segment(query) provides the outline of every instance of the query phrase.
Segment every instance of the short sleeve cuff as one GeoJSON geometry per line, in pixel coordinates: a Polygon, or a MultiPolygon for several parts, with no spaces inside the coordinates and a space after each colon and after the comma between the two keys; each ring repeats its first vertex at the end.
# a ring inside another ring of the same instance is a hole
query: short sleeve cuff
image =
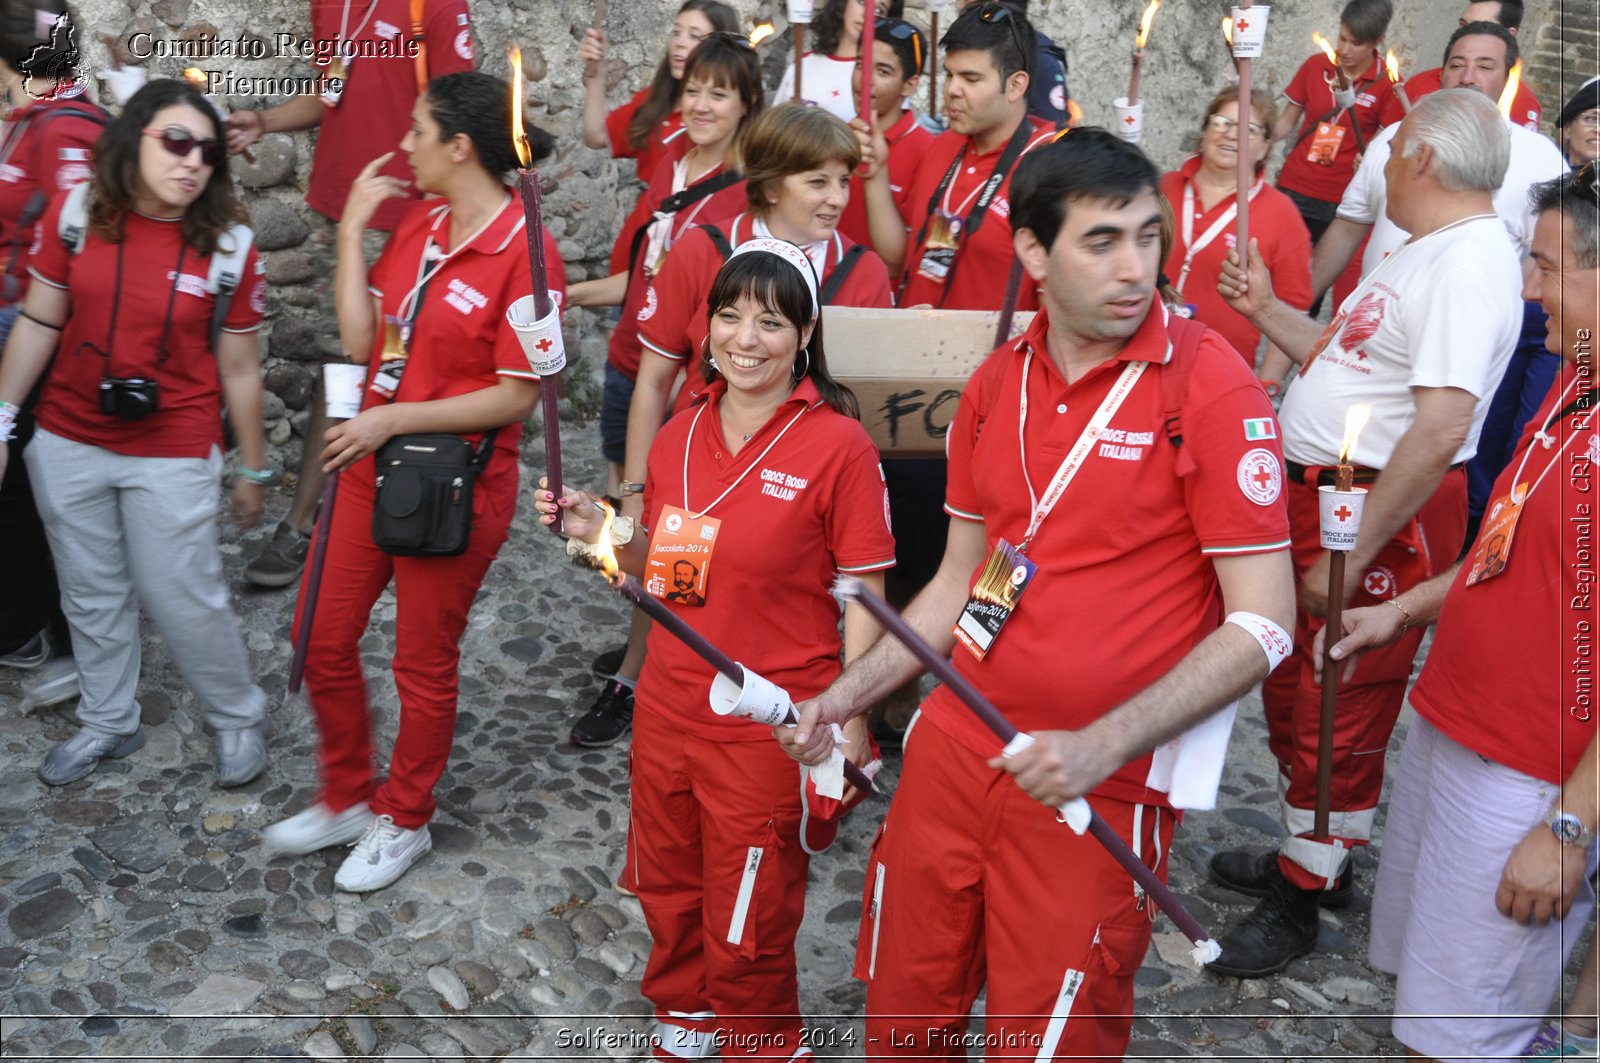
{"type": "Polygon", "coordinates": [[[1202,544],[1201,551],[1202,555],[1217,556],[1260,554],[1276,552],[1289,549],[1292,541],[1287,537],[1278,540],[1241,543],[1202,544]]]}
{"type": "Polygon", "coordinates": [[[56,280],[42,274],[34,267],[30,266],[28,272],[34,278],[51,287],[62,290],[67,290],[68,286],[65,282],[56,280]]]}
{"type": "Polygon", "coordinates": [[[853,565],[837,565],[837,571],[842,574],[853,575],[892,568],[895,564],[895,559],[891,558],[863,564],[853,565]]]}
{"type": "Polygon", "coordinates": [[[963,510],[946,501],[943,508],[948,515],[971,522],[978,523],[983,523],[984,519],[981,513],[963,510]]]}
{"type": "Polygon", "coordinates": [[[641,345],[654,353],[674,362],[681,362],[687,360],[685,354],[667,350],[640,334],[641,345]]]}

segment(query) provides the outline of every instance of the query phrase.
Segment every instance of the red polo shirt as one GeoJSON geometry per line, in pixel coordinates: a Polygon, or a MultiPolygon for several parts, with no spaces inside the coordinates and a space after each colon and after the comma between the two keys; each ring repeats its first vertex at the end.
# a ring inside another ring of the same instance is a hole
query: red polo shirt
{"type": "MultiPolygon", "coordinates": [[[[992,151],[979,155],[967,137],[948,131],[936,137],[918,165],[907,196],[907,226],[910,232],[903,275],[904,287],[898,304],[908,307],[926,303],[947,309],[993,310],[1000,308],[1014,255],[1008,201],[1010,173],[989,205],[976,236],[962,236],[952,286],[920,275],[918,269],[925,248],[916,238],[929,216],[929,204],[943,178],[959,155],[963,159],[941,201],[946,211],[966,217],[999,161],[1009,137],[992,151]]],[[[1034,133],[1023,153],[1055,138],[1056,130],[1041,120],[1029,117],[1034,133]]],[[[1016,308],[1029,311],[1038,307],[1036,287],[1024,276],[1016,308]]]]}
{"type": "MultiPolygon", "coordinates": [[[[1191,241],[1185,238],[1186,229],[1192,236],[1192,243],[1198,246],[1235,203],[1237,194],[1228,195],[1209,210],[1202,209],[1198,188],[1194,191],[1191,223],[1184,224],[1185,195],[1202,163],[1198,154],[1186,159],[1180,169],[1163,175],[1160,188],[1174,210],[1176,238],[1164,271],[1173,284],[1180,284],[1184,301],[1195,308],[1194,317],[1214,329],[1253,367],[1261,332],[1228,305],[1216,290],[1222,264],[1237,242],[1235,222],[1231,222],[1193,255],[1186,280],[1182,277],[1191,241]]],[[[1306,309],[1311,302],[1310,235],[1293,201],[1261,178],[1249,205],[1250,236],[1258,241],[1277,296],[1297,309],[1306,309]]]]}
{"type": "MultiPolygon", "coordinates": [[[[399,145],[409,129],[411,111],[417,96],[417,61],[408,50],[414,42],[409,0],[372,0],[372,6],[353,0],[311,0],[312,37],[320,44],[345,37],[370,51],[381,43],[386,54],[360,57],[348,64],[348,78],[337,106],[325,106],[314,151],[306,199],[309,207],[338,222],[352,183],[365,164],[388,151],[396,154],[380,172],[400,179],[413,193],[411,168],[399,145]]],[[[473,69],[474,50],[466,0],[425,0],[423,19],[426,46],[422,50],[427,79],[473,69]]],[[[392,231],[409,204],[402,200],[390,200],[379,206],[368,228],[392,231]]],[[[327,75],[328,67],[317,67],[316,72],[327,75]]]]}
{"type": "MultiPolygon", "coordinates": [[[[908,192],[922,159],[934,145],[935,135],[918,121],[915,112],[908,108],[903,111],[900,118],[885,134],[889,149],[889,184],[900,218],[909,216],[908,192]]],[[[838,227],[841,232],[855,242],[871,246],[864,191],[860,177],[853,174],[851,178],[849,198],[838,227]]]]}
{"type": "Polygon", "coordinates": [[[1288,147],[1278,181],[1280,187],[1315,199],[1337,203],[1355,172],[1359,154],[1382,127],[1381,116],[1392,94],[1392,85],[1376,52],[1369,67],[1355,80],[1356,102],[1352,109],[1339,115],[1338,124],[1345,132],[1330,166],[1310,162],[1307,158],[1318,123],[1328,118],[1337,109],[1326,76],[1334,69],[1325,55],[1319,51],[1306,59],[1282,94],[1287,100],[1303,109],[1302,120],[1288,147]]]}
{"type": "MultiPolygon", "coordinates": [[[[1512,120],[1535,132],[1541,132],[1542,109],[1537,97],[1530,91],[1527,80],[1521,80],[1513,98],[1510,116],[1512,120]]],[[[1442,68],[1435,68],[1416,74],[1405,82],[1406,94],[1414,106],[1424,97],[1442,88],[1442,68]]],[[[1404,119],[1404,108],[1397,95],[1391,93],[1383,108],[1382,125],[1386,126],[1404,119]]]]}
{"type": "MultiPolygon", "coordinates": [[[[119,246],[89,233],[80,252],[70,254],[58,236],[59,217],[67,193],[56,195],[39,224],[32,250],[31,273],[38,281],[69,292],[71,308],[36,411],[39,426],[68,439],[136,457],[205,458],[220,440],[221,390],[210,335],[214,297],[205,290],[211,260],[184,244],[179,223],[126,212],[119,270],[119,246]],[[127,421],[99,412],[99,383],[103,376],[154,379],[159,389],[159,409],[140,421],[127,421]],[[159,354],[163,331],[166,355],[159,354]]],[[[265,281],[257,250],[252,246],[223,330],[243,334],[259,329],[265,304],[265,281]]]]}
{"type": "MultiPolygon", "coordinates": [[[[1495,762],[1560,787],[1571,774],[1594,735],[1594,721],[1576,719],[1570,711],[1579,676],[1592,676],[1592,659],[1587,652],[1597,620],[1593,594],[1592,565],[1581,564],[1584,543],[1592,543],[1595,514],[1593,486],[1600,456],[1600,422],[1592,409],[1553,420],[1548,429],[1557,446],[1533,446],[1533,436],[1551,414],[1575,398],[1573,363],[1565,362],[1543,406],[1529,421],[1515,454],[1494,485],[1490,499],[1503,499],[1516,481],[1533,487],[1522,508],[1503,573],[1467,588],[1468,566],[1463,564],[1447,594],[1427,659],[1409,698],[1420,714],[1458,743],[1495,762]],[[1589,638],[1583,638],[1580,624],[1588,624],[1589,638]]],[[[1593,687],[1589,688],[1589,713],[1593,712],[1593,687]]]]}
{"type": "Polygon", "coordinates": [[[0,302],[21,302],[27,288],[29,258],[38,222],[21,226],[21,216],[38,194],[41,207],[58,193],[92,178],[92,149],[104,126],[74,113],[92,109],[90,102],[81,99],[32,100],[11,112],[0,129],[0,255],[4,255],[5,290],[0,291],[0,302]]]}
{"type": "MultiPolygon", "coordinates": [[[[708,330],[707,301],[714,279],[725,261],[709,235],[701,227],[689,232],[674,249],[651,282],[652,293],[646,300],[638,323],[639,339],[646,348],[675,361],[687,361],[704,349],[708,330]]],[[[876,254],[868,250],[857,259],[830,305],[890,308],[892,299],[887,268],[876,254]]],[[[715,223],[733,249],[752,237],[753,220],[744,213],[715,223]]],[[[821,283],[825,285],[843,255],[855,244],[837,232],[829,244],[821,283]]]]}
{"type": "MultiPolygon", "coordinates": [[[[408,359],[395,401],[420,402],[457,396],[493,386],[500,375],[535,378],[515,333],[506,320],[507,306],[532,290],[527,250],[526,223],[515,194],[509,197],[486,229],[444,261],[428,281],[422,308],[417,314],[408,359]]],[[[435,200],[412,203],[369,274],[369,288],[380,299],[384,315],[398,316],[423,271],[423,255],[430,241],[444,248],[450,236],[450,211],[447,205],[435,200]]],[[[515,492],[517,446],[523,425],[519,423],[502,428],[495,440],[495,453],[479,482],[482,489],[508,497],[515,492]]],[[[554,240],[546,228],[543,235],[549,287],[565,295],[567,277],[554,240]]],[[[383,329],[376,333],[368,365],[368,385],[362,408],[383,405],[387,400],[369,388],[381,359],[383,329]]],[[[476,442],[479,433],[465,435],[476,442]]]]}
{"type": "MultiPolygon", "coordinates": [[[[622,307],[619,322],[612,335],[608,351],[608,362],[631,380],[637,376],[640,354],[639,325],[641,320],[649,320],[657,307],[651,303],[652,290],[647,238],[641,247],[622,307]]],[[[672,220],[668,248],[673,247],[699,222],[728,217],[739,211],[746,201],[745,184],[741,179],[699,200],[677,213],[672,220]]],[[[632,233],[641,225],[648,225],[655,207],[672,194],[673,169],[686,147],[660,163],[648,189],[624,229],[631,244],[632,233]]],[[[721,166],[701,176],[699,183],[719,176],[723,172],[721,166]]]]}
{"type": "MultiPolygon", "coordinates": [[[[806,378],[735,456],[725,443],[717,408],[726,384],[712,384],[705,404],[666,423],[650,450],[644,507],[649,528],[658,526],[663,506],[673,505],[720,519],[703,607],[666,603],[714,645],[788,691],[796,702],[816,695],[841,672],[840,610],[830,591],[837,573],[878,571],[893,566],[894,542],[888,524],[888,497],[876,449],[859,422],[824,405],[811,380],[806,378]],[[688,501],[683,495],[687,467],[688,501]]],[[[649,636],[647,661],[636,696],[641,710],[663,713],[690,733],[722,741],[770,741],[769,730],[743,719],[716,717],[706,704],[714,670],[657,625],[649,636]]]]}
{"type": "Polygon", "coordinates": [[[636,177],[641,181],[647,181],[653,175],[663,156],[662,149],[667,142],[680,136],[684,127],[680,110],[675,109],[668,112],[650,133],[643,148],[634,148],[629,137],[629,129],[638,111],[649,95],[651,89],[648,85],[636,92],[626,103],[610,112],[605,122],[611,153],[615,158],[636,160],[636,177]]]}
{"type": "MultiPolygon", "coordinates": [[[[1164,314],[1158,303],[1120,354],[1068,386],[1046,351],[1047,312],[1038,314],[1024,335],[991,355],[968,383],[948,435],[949,473],[946,509],[956,519],[983,521],[989,544],[1022,542],[1032,514],[1029,486],[1040,497],[1128,362],[1150,363],[1027,550],[1038,570],[982,663],[959,644],[952,653],[955,666],[1021,730],[1080,729],[1162,676],[1220,624],[1224,613],[1211,557],[1287,550],[1290,528],[1282,495],[1282,458],[1271,406],[1254,375],[1215,333],[1206,333],[1195,355],[1182,414],[1182,446],[1173,446],[1164,425],[1165,398],[1161,375],[1170,353],[1164,314]],[[1029,350],[1025,480],[1017,427],[1025,356],[1029,350]]],[[[923,705],[934,725],[986,757],[999,751],[999,742],[942,686],[923,705]]],[[[1149,757],[1129,762],[1095,791],[1121,800],[1164,804],[1165,794],[1145,788],[1149,757]]]]}

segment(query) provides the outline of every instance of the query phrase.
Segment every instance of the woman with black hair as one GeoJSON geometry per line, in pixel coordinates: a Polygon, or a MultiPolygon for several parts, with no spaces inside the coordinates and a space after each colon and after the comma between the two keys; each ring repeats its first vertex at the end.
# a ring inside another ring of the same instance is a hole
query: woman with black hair
{"type": "MultiPolygon", "coordinates": [[[[448,759],[455,728],[460,641],[474,597],[504,540],[514,511],[521,425],[539,398],[539,384],[506,317],[507,306],[531,290],[524,215],[504,180],[517,164],[508,129],[512,99],[507,84],[480,72],[463,72],[434,79],[413,109],[411,129],[400,143],[420,191],[437,196],[412,205],[369,274],[362,253],[362,229],[381,202],[408,194],[403,181],[380,172],[388,155],[370,162],[352,187],[339,232],[336,301],[342,344],[356,362],[370,365],[360,414],[327,431],[324,470],[343,470],[304,673],[319,734],[320,789],[311,807],[266,829],[263,840],[273,852],[297,854],[357,842],[333,880],[339,890],[365,893],[391,884],[432,847],[427,825],[435,809],[433,791],[448,759]],[[379,488],[374,453],[394,438],[421,434],[459,435],[479,455],[469,538],[464,552],[453,556],[396,556],[375,545],[373,516],[379,488]],[[397,605],[393,667],[399,699],[399,725],[387,780],[378,781],[359,648],[375,600],[393,580],[397,605]]],[[[565,291],[564,271],[554,242],[545,230],[545,254],[555,291],[565,291]]],[[[550,152],[550,138],[531,129],[535,160],[550,152]]]]}
{"type": "MultiPolygon", "coordinates": [[[[840,671],[840,651],[850,660],[870,646],[878,629],[857,606],[846,607],[841,645],[838,605],[829,592],[837,573],[860,574],[878,590],[895,554],[876,449],[859,422],[856,398],[829,375],[822,340],[817,281],[808,256],[793,244],[768,238],[742,244],[719,272],[708,299],[709,345],[698,366],[708,385],[704,402],[665,425],[650,452],[643,527],[613,534],[621,564],[714,643],[800,700],[824,688],[840,671]],[[690,589],[672,585],[675,561],[693,557],[699,581],[690,589]]],[[[676,1056],[696,1058],[717,1042],[739,1046],[739,1057],[789,1059],[803,1049],[793,943],[801,921],[811,845],[797,773],[763,728],[707,708],[713,670],[659,627],[652,629],[638,693],[632,752],[630,847],[632,881],[655,941],[640,991],[655,1004],[661,1047],[676,1056]]],[[[565,534],[580,543],[598,542],[601,512],[590,496],[567,487],[558,503],[548,489],[535,492],[544,524],[561,505],[565,534]]]]}
{"type": "MultiPolygon", "coordinates": [[[[220,417],[224,399],[239,446],[232,508],[245,528],[259,515],[266,481],[257,339],[266,287],[241,202],[232,191],[222,125],[210,101],[185,82],[160,79],[135,94],[99,141],[92,182],[56,196],[40,221],[30,268],[33,279],[0,363],[0,440],[10,440],[19,405],[42,376],[36,431],[24,456],[55,561],[79,672],[81,731],[50,750],[38,772],[46,784],[63,785],[93,773],[102,757],[124,757],[144,745],[138,701],[140,605],[150,615],[215,734],[219,783],[242,786],[267,765],[265,696],[253,681],[223,578],[217,531],[216,492],[222,469],[220,417]],[[238,291],[224,296],[223,272],[230,272],[238,291]]],[[[0,470],[7,464],[7,447],[0,441],[0,470]]]]}
{"type": "MultiPolygon", "coordinates": [[[[608,149],[614,158],[636,160],[635,175],[640,182],[648,182],[663,159],[672,155],[671,145],[682,140],[684,125],[679,103],[684,69],[689,55],[702,39],[716,32],[738,33],[740,26],[738,13],[720,0],[685,0],[675,17],[666,49],[650,83],[641,88],[623,105],[607,112],[606,87],[607,38],[602,30],[592,27],[586,31],[578,52],[584,63],[585,99],[581,118],[585,144],[592,149],[608,149]]],[[[625,227],[615,242],[611,253],[609,273],[626,270],[629,234],[625,227]]]]}
{"type": "MultiPolygon", "coordinates": [[[[857,63],[866,11],[865,0],[823,0],[811,26],[813,46],[802,58],[801,85],[805,103],[823,108],[846,122],[857,116],[859,94],[852,88],[852,79],[857,63]]],[[[774,103],[790,101],[794,96],[794,65],[789,64],[774,97],[774,103]]],[[[899,17],[901,4],[885,0],[873,0],[873,17],[899,17]]]]}

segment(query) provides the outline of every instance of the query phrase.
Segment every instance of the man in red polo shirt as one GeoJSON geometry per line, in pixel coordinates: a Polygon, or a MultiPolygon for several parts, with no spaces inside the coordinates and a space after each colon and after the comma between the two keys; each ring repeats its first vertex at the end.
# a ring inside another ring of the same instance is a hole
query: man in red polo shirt
{"type": "MultiPolygon", "coordinates": [[[[907,736],[904,773],[867,871],[856,975],[866,980],[868,1054],[963,1059],[968,1011],[987,981],[986,1042],[1041,1058],[1123,1057],[1132,1023],[1133,980],[1152,935],[1147,902],[1098,842],[1058,824],[1054,806],[1082,795],[1159,875],[1178,807],[1211,807],[1232,716],[1227,708],[1287,653],[1292,584],[1276,422],[1255,375],[1215,332],[1169,314],[1156,297],[1161,221],[1156,169],[1137,147],[1090,128],[1026,157],[1015,176],[1016,249],[1046,304],[1025,335],[992,353],[968,385],[949,433],[949,545],[937,576],[904,613],[913,626],[1035,743],[1010,757],[944,686],[927,699],[907,736]],[[975,623],[968,594],[986,567],[1018,573],[1000,596],[1016,603],[999,625],[975,623]],[[1190,759],[1204,746],[1219,752],[1208,777],[1190,759]]],[[[897,640],[886,636],[803,710],[798,729],[778,736],[801,759],[814,762],[832,745],[825,724],[843,722],[922,669],[897,640]]]]}
{"type": "Polygon", "coordinates": [[[1466,521],[1466,473],[1487,409],[1522,324],[1521,270],[1516,249],[1493,208],[1492,195],[1503,181],[1510,156],[1510,127],[1484,94],[1464,89],[1437,93],[1417,105],[1395,134],[1386,175],[1388,217],[1413,235],[1347,298],[1327,328],[1276,298],[1258,253],[1252,249],[1247,280],[1231,255],[1218,286],[1224,296],[1303,370],[1281,410],[1296,568],[1300,581],[1294,657],[1262,684],[1270,747],[1280,766],[1281,813],[1287,836],[1280,853],[1223,852],[1212,858],[1211,873],[1228,887],[1263,898],[1252,913],[1220,939],[1224,952],[1211,969],[1240,977],[1263,977],[1316,947],[1319,902],[1349,903],[1348,855],[1371,836],[1383,780],[1384,756],[1421,640],[1421,629],[1365,657],[1353,678],[1339,684],[1327,838],[1314,837],[1321,689],[1314,680],[1312,643],[1327,614],[1330,557],[1320,544],[1318,487],[1334,483],[1349,409],[1366,403],[1372,417],[1348,452],[1357,483],[1369,487],[1357,543],[1348,556],[1343,598],[1361,605],[1387,602],[1448,566],[1460,553],[1466,521]]]}
{"type": "MultiPolygon", "coordinates": [[[[918,166],[935,141],[934,134],[920,122],[910,102],[920,85],[920,75],[929,53],[921,32],[901,19],[883,18],[876,22],[872,68],[874,127],[883,136],[888,158],[888,182],[897,212],[903,217],[908,213],[907,193],[918,166]]],[[[856,243],[871,246],[865,194],[859,174],[852,174],[850,195],[839,225],[840,231],[856,243]]],[[[859,98],[861,86],[861,68],[858,64],[854,76],[853,89],[859,98]]],[[[862,120],[858,118],[852,122],[853,128],[862,120]]]]}
{"type": "MultiPolygon", "coordinates": [[[[1513,37],[1517,36],[1524,12],[1523,0],[1477,0],[1466,5],[1458,22],[1458,29],[1474,22],[1494,22],[1505,28],[1513,37]]],[[[1512,100],[1509,116],[1511,120],[1536,133],[1541,131],[1542,107],[1525,80],[1521,80],[1512,100]]],[[[1443,68],[1435,68],[1418,73],[1407,80],[1405,86],[1407,97],[1414,103],[1443,87],[1443,68]]],[[[1397,95],[1391,94],[1380,117],[1384,127],[1399,121],[1404,117],[1404,108],[1397,95]]]]}
{"type": "MultiPolygon", "coordinates": [[[[944,37],[945,101],[951,129],[938,137],[919,163],[905,199],[909,211],[903,217],[897,208],[886,168],[874,164],[890,155],[882,135],[871,137],[869,158],[874,163],[865,183],[867,215],[874,248],[900,278],[899,306],[927,305],[947,309],[999,309],[1014,255],[1011,239],[1009,192],[1010,175],[1021,157],[1056,134],[1053,128],[1028,116],[1027,100],[1035,53],[1018,42],[1033,40],[1033,30],[1023,15],[1000,5],[981,5],[964,10],[944,37]]],[[[1038,306],[1033,284],[1024,284],[1017,303],[1021,310],[1038,306]]]]}
{"type": "MultiPolygon", "coordinates": [[[[331,221],[338,223],[351,185],[367,161],[394,149],[409,130],[412,105],[427,82],[442,75],[473,69],[474,48],[466,0],[311,0],[311,38],[319,48],[338,46],[353,57],[329,59],[317,72],[342,86],[319,95],[303,94],[263,110],[236,109],[228,117],[230,151],[241,152],[267,133],[319,128],[308,183],[306,204],[331,221]]],[[[304,564],[323,479],[317,446],[303,447],[294,501],[265,550],[246,567],[246,578],[256,585],[275,588],[295,585],[304,564]]],[[[302,439],[320,440],[328,426],[319,374],[302,439]]],[[[396,199],[381,204],[367,228],[384,233],[392,231],[410,200],[396,199]]],[[[405,154],[397,151],[381,173],[397,178],[416,196],[405,154]]]]}
{"type": "Polygon", "coordinates": [[[1380,114],[1392,91],[1378,49],[1392,15],[1391,0],[1349,0],[1342,12],[1336,50],[1337,69],[1320,50],[1304,62],[1282,94],[1286,104],[1274,128],[1274,141],[1291,138],[1277,184],[1298,206],[1315,243],[1331,223],[1344,190],[1354,174],[1359,157],[1381,128],[1380,114]],[[1340,81],[1348,88],[1337,90],[1340,81]]]}

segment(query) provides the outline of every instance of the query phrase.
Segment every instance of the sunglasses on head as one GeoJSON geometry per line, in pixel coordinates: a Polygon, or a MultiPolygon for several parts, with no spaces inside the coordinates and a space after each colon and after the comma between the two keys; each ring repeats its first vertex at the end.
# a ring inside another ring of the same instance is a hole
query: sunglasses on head
{"type": "Polygon", "coordinates": [[[977,16],[980,21],[991,24],[1005,23],[1021,57],[1025,59],[1029,52],[1023,40],[1018,16],[1016,12],[1002,4],[996,3],[985,3],[977,9],[977,16]]]}
{"type": "Polygon", "coordinates": [[[1600,171],[1596,162],[1592,160],[1575,172],[1569,186],[1570,191],[1579,195],[1600,196],[1600,171]]]}
{"type": "Polygon", "coordinates": [[[158,139],[167,152],[180,158],[186,158],[194,149],[199,148],[202,164],[212,167],[219,165],[226,156],[226,146],[220,140],[213,138],[199,139],[183,127],[171,126],[163,129],[147,128],[142,129],[143,135],[158,139]]]}
{"type": "Polygon", "coordinates": [[[717,40],[740,46],[747,50],[754,51],[754,47],[746,36],[732,31],[716,31],[701,39],[701,43],[713,40],[717,40]]]}
{"type": "Polygon", "coordinates": [[[900,20],[886,17],[875,20],[875,35],[903,41],[909,39],[912,45],[914,57],[914,70],[919,73],[923,66],[922,43],[921,35],[913,25],[900,20]]]}

